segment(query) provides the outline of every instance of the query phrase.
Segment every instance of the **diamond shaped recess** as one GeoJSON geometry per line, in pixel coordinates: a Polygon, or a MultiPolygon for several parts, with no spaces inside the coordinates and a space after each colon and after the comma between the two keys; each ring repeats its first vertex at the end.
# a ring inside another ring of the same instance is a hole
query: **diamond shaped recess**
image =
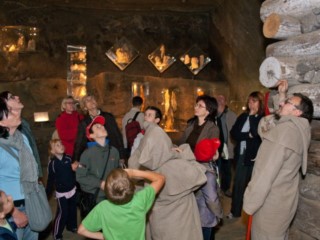
{"type": "Polygon", "coordinates": [[[119,69],[123,71],[126,68],[139,56],[139,52],[134,48],[126,38],[123,37],[115,43],[111,48],[107,50],[106,55],[119,69]]]}
{"type": "Polygon", "coordinates": [[[167,69],[176,61],[175,57],[170,54],[169,55],[166,51],[166,48],[164,44],[162,44],[157,48],[150,54],[148,56],[149,61],[150,61],[157,70],[161,73],[165,71],[167,69]]]}
{"type": "Polygon", "coordinates": [[[197,45],[194,45],[185,53],[180,57],[180,61],[186,65],[191,72],[195,75],[197,75],[211,60],[206,53],[201,50],[197,45]]]}

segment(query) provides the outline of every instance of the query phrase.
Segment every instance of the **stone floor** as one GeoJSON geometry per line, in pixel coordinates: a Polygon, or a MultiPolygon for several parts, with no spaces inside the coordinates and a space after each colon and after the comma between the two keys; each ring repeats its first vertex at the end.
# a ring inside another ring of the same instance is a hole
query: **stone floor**
{"type": "MultiPolygon", "coordinates": [[[[243,216],[242,218],[233,219],[229,220],[230,219],[224,219],[222,224],[216,232],[215,239],[218,240],[245,240],[246,228],[247,216],[243,216]]],[[[76,234],[71,233],[65,230],[64,233],[64,240],[83,240],[86,239],[76,234]]],[[[222,201],[225,215],[229,212],[231,203],[231,199],[226,197],[223,197],[222,201]]],[[[43,232],[40,236],[39,240],[49,240],[53,239],[50,231],[50,227],[46,232],[43,232]]],[[[56,202],[54,198],[51,198],[50,202],[53,212],[55,212],[56,206],[56,202]]],[[[80,217],[78,217],[78,221],[80,224],[80,217]]]]}

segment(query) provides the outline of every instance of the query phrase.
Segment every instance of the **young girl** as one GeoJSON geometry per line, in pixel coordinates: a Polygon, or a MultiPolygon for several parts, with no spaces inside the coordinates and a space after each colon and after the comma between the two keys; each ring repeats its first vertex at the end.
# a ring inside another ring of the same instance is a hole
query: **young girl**
{"type": "Polygon", "coordinates": [[[50,140],[49,148],[50,160],[48,167],[48,178],[46,192],[49,197],[55,185],[57,204],[57,211],[54,223],[53,236],[55,240],[62,239],[62,233],[66,225],[67,230],[76,233],[77,231],[77,217],[76,194],[76,185],[75,174],[74,172],[77,166],[71,163],[71,158],[64,153],[65,149],[61,141],[57,139],[50,140]]]}
{"type": "Polygon", "coordinates": [[[10,195],[6,195],[5,192],[4,192],[0,190],[0,240],[17,240],[17,236],[15,232],[16,227],[10,222],[9,223],[6,219],[6,215],[11,212],[12,212],[14,206],[12,197],[10,195]]]}

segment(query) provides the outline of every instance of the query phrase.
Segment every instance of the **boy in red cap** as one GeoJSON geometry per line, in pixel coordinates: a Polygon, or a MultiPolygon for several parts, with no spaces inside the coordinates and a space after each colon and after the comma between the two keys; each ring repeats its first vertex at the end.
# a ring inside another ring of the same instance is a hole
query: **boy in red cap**
{"type": "Polygon", "coordinates": [[[80,185],[82,191],[86,193],[92,194],[96,193],[97,189],[100,189],[96,199],[96,203],[98,203],[105,199],[104,189],[105,185],[105,180],[109,173],[114,169],[119,167],[119,159],[120,159],[118,150],[114,147],[109,145],[106,138],[108,134],[105,127],[105,118],[101,116],[96,116],[86,128],[86,137],[91,141],[96,142],[90,147],[83,152],[80,158],[80,162],[78,168],[76,172],[76,177],[77,181],[80,185]],[[105,168],[105,172],[103,172],[105,168]]]}
{"type": "Polygon", "coordinates": [[[223,216],[223,210],[217,193],[218,189],[217,178],[217,168],[212,165],[214,165],[213,161],[217,160],[219,156],[218,151],[217,151],[220,145],[220,140],[216,138],[212,139],[204,139],[199,142],[195,147],[194,155],[195,155],[197,161],[206,167],[207,171],[206,170],[207,183],[195,192],[197,204],[199,209],[200,216],[203,235],[203,239],[206,240],[214,239],[214,231],[213,227],[215,227],[223,216]]]}

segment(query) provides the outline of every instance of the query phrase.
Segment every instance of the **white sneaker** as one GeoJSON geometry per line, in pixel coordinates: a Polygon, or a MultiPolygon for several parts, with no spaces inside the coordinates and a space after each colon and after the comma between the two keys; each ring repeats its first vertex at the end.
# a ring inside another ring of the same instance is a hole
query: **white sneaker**
{"type": "Polygon", "coordinates": [[[233,219],[234,217],[232,213],[231,212],[225,216],[227,217],[225,218],[229,219],[233,219]]]}

